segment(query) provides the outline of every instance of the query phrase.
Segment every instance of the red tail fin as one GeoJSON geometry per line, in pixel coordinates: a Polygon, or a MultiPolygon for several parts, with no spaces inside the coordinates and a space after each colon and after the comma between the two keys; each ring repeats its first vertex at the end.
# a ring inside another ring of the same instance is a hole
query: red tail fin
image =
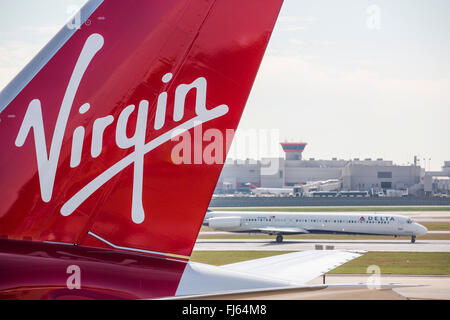
{"type": "Polygon", "coordinates": [[[0,129],[2,156],[0,160],[0,234],[12,238],[54,241],[106,247],[131,248],[189,256],[226,156],[227,129],[236,129],[283,0],[223,0],[107,1],[91,0],[82,12],[82,21],[86,21],[79,30],[64,29],[0,96],[0,129]]]}

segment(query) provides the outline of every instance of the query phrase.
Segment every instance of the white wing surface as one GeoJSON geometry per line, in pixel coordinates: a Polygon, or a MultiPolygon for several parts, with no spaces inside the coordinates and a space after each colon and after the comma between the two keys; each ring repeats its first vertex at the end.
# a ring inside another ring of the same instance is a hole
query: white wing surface
{"type": "Polygon", "coordinates": [[[202,294],[206,295],[224,293],[232,293],[284,288],[299,289],[317,289],[317,286],[303,285],[307,282],[361,255],[357,252],[340,250],[316,250],[291,253],[221,266],[215,266],[192,262],[188,263],[184,271],[175,296],[185,296],[202,294]]]}
{"type": "Polygon", "coordinates": [[[221,267],[227,270],[250,274],[250,275],[263,277],[269,279],[281,281],[286,281],[294,285],[304,284],[341,265],[351,260],[361,256],[361,252],[344,250],[313,250],[311,251],[303,251],[247,261],[225,265],[221,267]]]}

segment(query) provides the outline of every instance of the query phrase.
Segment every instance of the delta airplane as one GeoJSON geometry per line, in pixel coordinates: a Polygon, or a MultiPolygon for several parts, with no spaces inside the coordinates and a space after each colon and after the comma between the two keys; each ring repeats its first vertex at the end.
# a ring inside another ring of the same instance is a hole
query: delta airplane
{"type": "Polygon", "coordinates": [[[271,235],[276,235],[276,242],[283,242],[283,235],[292,234],[342,234],[367,235],[410,236],[413,244],[418,236],[422,235],[427,232],[427,228],[407,217],[399,215],[381,214],[351,213],[344,214],[340,213],[293,213],[271,212],[214,212],[208,211],[205,217],[203,225],[222,231],[248,233],[263,233],[271,235]]]}
{"type": "Polygon", "coordinates": [[[305,251],[217,267],[188,261],[228,151],[225,137],[237,127],[282,4],[282,0],[163,0],[89,0],[70,24],[64,27],[0,94],[0,131],[2,156],[0,162],[0,299],[138,299],[216,296],[238,297],[242,294],[271,290],[271,295],[285,291],[306,293],[323,289],[328,286],[310,286],[305,284],[325,272],[361,255],[351,251],[305,251]]]}

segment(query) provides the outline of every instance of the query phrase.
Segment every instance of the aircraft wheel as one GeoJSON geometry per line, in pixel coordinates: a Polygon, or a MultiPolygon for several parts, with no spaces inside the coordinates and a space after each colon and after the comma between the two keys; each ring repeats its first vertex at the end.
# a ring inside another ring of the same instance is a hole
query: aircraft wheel
{"type": "Polygon", "coordinates": [[[417,236],[412,236],[411,239],[411,243],[415,243],[416,237],[417,236]]]}
{"type": "Polygon", "coordinates": [[[283,240],[283,236],[281,235],[277,235],[276,240],[277,243],[281,243],[283,240]]]}

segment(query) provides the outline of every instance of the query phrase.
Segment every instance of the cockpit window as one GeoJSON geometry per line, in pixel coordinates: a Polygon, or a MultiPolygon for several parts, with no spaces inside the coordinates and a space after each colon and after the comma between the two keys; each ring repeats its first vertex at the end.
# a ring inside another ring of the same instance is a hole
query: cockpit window
{"type": "Polygon", "coordinates": [[[413,221],[410,219],[408,219],[407,222],[409,224],[411,224],[413,221]]]}

